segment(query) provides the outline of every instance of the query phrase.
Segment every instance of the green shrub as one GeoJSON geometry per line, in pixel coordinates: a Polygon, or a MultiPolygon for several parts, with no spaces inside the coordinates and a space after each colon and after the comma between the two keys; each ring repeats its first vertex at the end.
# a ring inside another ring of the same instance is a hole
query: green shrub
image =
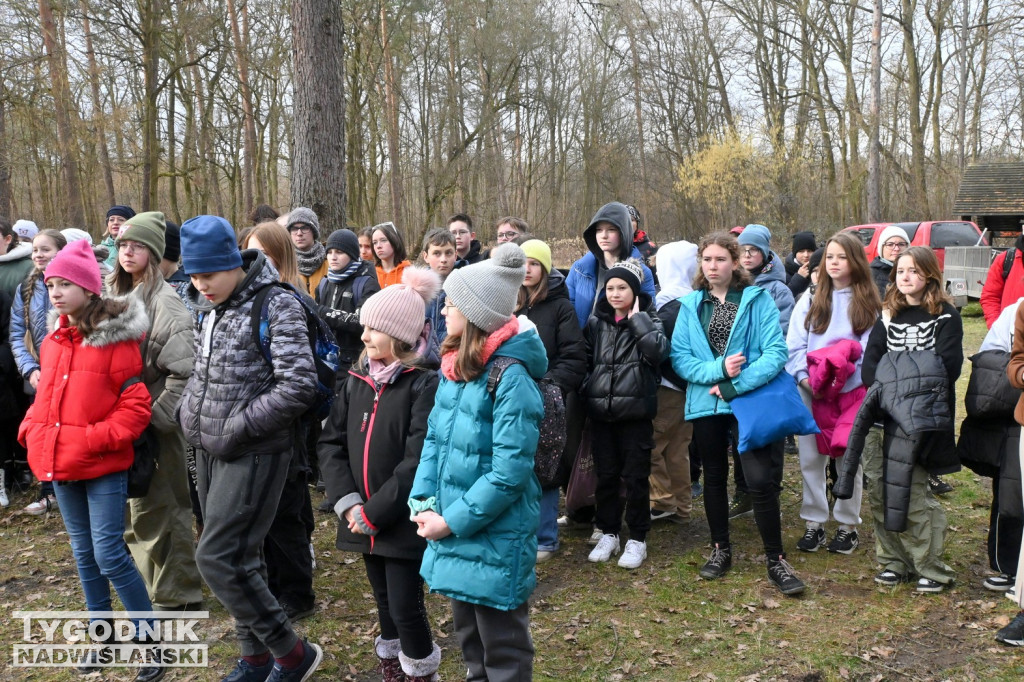
{"type": "Polygon", "coordinates": [[[970,302],[961,309],[961,317],[983,317],[983,312],[979,302],[970,302]]]}

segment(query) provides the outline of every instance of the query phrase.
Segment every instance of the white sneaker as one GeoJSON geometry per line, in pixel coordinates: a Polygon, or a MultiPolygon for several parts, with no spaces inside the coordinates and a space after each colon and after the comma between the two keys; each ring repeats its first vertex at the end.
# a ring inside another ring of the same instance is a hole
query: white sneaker
{"type": "Polygon", "coordinates": [[[618,562],[618,566],[629,570],[639,568],[647,556],[646,543],[640,541],[628,540],[624,548],[622,554],[618,562]]]}
{"type": "Polygon", "coordinates": [[[606,534],[602,534],[596,546],[591,552],[588,557],[588,561],[593,562],[607,562],[611,556],[618,554],[620,550],[620,543],[617,535],[606,534]]]}
{"type": "Polygon", "coordinates": [[[596,545],[604,535],[600,529],[595,527],[590,537],[587,542],[591,545],[596,545]]]}

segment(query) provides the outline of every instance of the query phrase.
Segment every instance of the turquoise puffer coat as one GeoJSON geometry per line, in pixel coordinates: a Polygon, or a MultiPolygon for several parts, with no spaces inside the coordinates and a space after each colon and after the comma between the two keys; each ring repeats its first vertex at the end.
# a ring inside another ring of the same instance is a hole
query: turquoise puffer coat
{"type": "Polygon", "coordinates": [[[517,358],[523,365],[512,364],[504,371],[493,401],[486,388],[488,370],[472,382],[452,381],[442,377],[428,421],[428,430],[410,496],[412,504],[435,497],[434,511],[442,515],[453,533],[438,541],[428,541],[420,572],[432,591],[451,598],[503,610],[513,610],[526,601],[536,586],[535,566],[541,487],[534,473],[534,457],[544,405],[534,380],[543,377],[547,368],[546,351],[533,324],[520,317],[520,333],[503,343],[493,355],[517,358]]]}
{"type": "Polygon", "coordinates": [[[688,382],[686,393],[685,420],[718,414],[732,414],[727,400],[709,394],[710,387],[719,383],[723,395],[729,398],[755,389],[771,381],[784,367],[788,357],[788,349],[779,324],[779,312],[771,295],[759,286],[749,286],[743,289],[736,317],[726,347],[725,356],[716,356],[710,346],[701,316],[702,307],[713,305],[705,297],[705,290],[697,290],[679,299],[681,304],[671,343],[671,362],[676,373],[688,382]],[[724,357],[740,352],[747,358],[739,375],[730,381],[724,369],[724,357]]]}

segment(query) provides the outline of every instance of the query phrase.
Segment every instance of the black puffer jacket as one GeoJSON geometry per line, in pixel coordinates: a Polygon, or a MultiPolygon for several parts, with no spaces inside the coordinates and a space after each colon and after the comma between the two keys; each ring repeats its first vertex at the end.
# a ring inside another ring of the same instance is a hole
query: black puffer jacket
{"type": "Polygon", "coordinates": [[[435,368],[404,369],[391,383],[378,388],[363,370],[352,368],[334,403],[317,448],[321,470],[326,486],[327,498],[340,517],[336,546],[340,549],[403,559],[420,560],[426,545],[425,540],[416,534],[417,526],[409,520],[408,499],[419,461],[439,379],[435,368]],[[354,534],[349,529],[343,513],[356,504],[362,504],[363,519],[376,535],[354,534]]]}
{"type": "Polygon", "coordinates": [[[657,411],[657,388],[660,382],[659,367],[668,354],[668,341],[649,295],[640,292],[640,312],[616,322],[613,309],[603,297],[598,303],[584,330],[584,337],[587,345],[588,375],[581,391],[588,415],[599,420],[610,422],[653,418],[657,411]]]}
{"type": "Polygon", "coordinates": [[[315,292],[315,298],[321,316],[334,333],[339,349],[339,363],[336,383],[339,388],[346,379],[348,371],[363,350],[363,344],[360,339],[363,329],[359,321],[359,311],[366,299],[380,290],[374,264],[363,260],[358,270],[342,282],[331,282],[328,275],[322,279],[315,292]],[[358,291],[358,301],[355,295],[358,291]]]}
{"type": "Polygon", "coordinates": [[[194,446],[204,448],[211,456],[228,461],[244,456],[291,453],[295,447],[298,418],[307,410],[315,395],[316,373],[308,337],[305,313],[297,300],[283,292],[271,294],[268,303],[273,370],[264,358],[252,333],[251,312],[254,294],[262,286],[279,280],[277,272],[260,251],[242,251],[243,267],[247,275],[228,300],[214,307],[190,285],[187,296],[200,317],[194,337],[196,351],[194,372],[185,387],[179,409],[179,418],[186,440],[194,446]]]}
{"type": "Polygon", "coordinates": [[[836,499],[849,499],[852,495],[866,435],[874,422],[881,418],[883,422],[885,529],[901,533],[906,529],[910,487],[914,465],[920,465],[931,474],[951,473],[960,469],[954,446],[951,395],[947,370],[940,357],[931,351],[892,351],[885,354],[878,364],[874,382],[870,387],[853,424],[839,477],[832,490],[836,499]]]}
{"type": "Polygon", "coordinates": [[[999,511],[1001,515],[1024,519],[1024,501],[1022,497],[1019,443],[1021,428],[1014,418],[1013,413],[1021,392],[1010,384],[1006,371],[1011,353],[1000,350],[989,350],[977,354],[971,358],[973,368],[965,397],[966,417],[961,426],[957,449],[962,464],[980,475],[997,479],[999,488],[999,511]]]}
{"type": "Polygon", "coordinates": [[[517,315],[524,315],[535,324],[546,351],[549,369],[543,378],[554,382],[561,388],[563,395],[577,390],[584,378],[587,368],[586,346],[579,326],[574,308],[569,298],[564,276],[555,269],[548,278],[549,286],[547,297],[534,305],[525,307],[516,312],[517,315]]]}
{"type": "Polygon", "coordinates": [[[870,264],[870,269],[873,280],[879,292],[880,298],[884,300],[886,290],[890,283],[889,277],[894,265],[885,261],[879,256],[874,259],[870,264]]]}

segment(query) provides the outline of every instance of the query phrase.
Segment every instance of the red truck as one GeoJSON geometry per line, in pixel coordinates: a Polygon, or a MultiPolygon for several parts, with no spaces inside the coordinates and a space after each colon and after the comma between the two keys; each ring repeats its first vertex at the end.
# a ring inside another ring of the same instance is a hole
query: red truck
{"type": "Polygon", "coordinates": [[[865,252],[870,263],[878,254],[878,238],[883,228],[892,225],[900,226],[907,234],[912,246],[930,246],[936,254],[940,268],[944,268],[944,249],[949,246],[990,246],[988,235],[983,236],[982,232],[975,223],[968,221],[926,221],[924,222],[877,223],[852,226],[844,229],[850,231],[855,231],[865,246],[865,252]]]}

